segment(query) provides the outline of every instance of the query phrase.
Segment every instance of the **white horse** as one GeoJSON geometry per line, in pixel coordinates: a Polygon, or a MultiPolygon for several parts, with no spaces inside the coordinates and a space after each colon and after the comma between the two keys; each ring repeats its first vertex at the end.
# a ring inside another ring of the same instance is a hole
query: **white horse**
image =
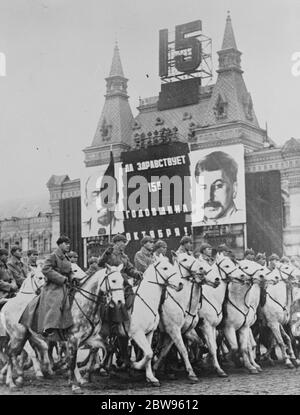
{"type": "Polygon", "coordinates": [[[213,288],[207,285],[203,286],[200,306],[198,314],[201,322],[199,326],[204,336],[212,361],[213,366],[220,377],[227,377],[227,375],[220,366],[217,355],[217,329],[223,318],[223,306],[227,285],[232,282],[243,284],[246,278],[246,276],[241,270],[229,257],[225,257],[222,253],[216,256],[216,260],[212,267],[214,271],[219,275],[221,281],[217,288],[213,288]]]}
{"type": "Polygon", "coordinates": [[[11,388],[22,385],[23,381],[23,353],[20,364],[17,360],[17,355],[23,351],[23,346],[31,359],[35,370],[35,374],[38,379],[43,378],[43,372],[40,363],[40,358],[45,372],[51,375],[52,371],[50,365],[47,352],[47,344],[36,334],[32,332],[23,337],[25,327],[19,324],[19,320],[29,302],[35,298],[39,293],[41,288],[44,284],[45,280],[44,276],[40,268],[31,268],[17,295],[6,302],[0,313],[0,323],[4,329],[9,340],[8,345],[8,364],[2,368],[0,375],[0,380],[2,383],[6,372],[6,384],[11,388]],[[17,372],[17,378],[15,384],[12,375],[12,371],[13,365],[17,372]],[[28,338],[30,345],[26,342],[28,338]],[[39,358],[36,357],[38,353],[39,358]]]}
{"type": "MultiPolygon", "coordinates": [[[[264,282],[264,277],[268,274],[269,270],[265,267],[253,261],[245,260],[239,261],[239,266],[242,271],[250,278],[250,288],[245,298],[245,303],[249,310],[247,317],[247,322],[250,328],[253,326],[257,319],[258,305],[259,307],[261,293],[261,289],[264,282]]],[[[260,373],[262,370],[255,360],[256,343],[251,329],[250,329],[249,333],[248,354],[251,365],[255,367],[260,373]]]]}
{"type": "Polygon", "coordinates": [[[112,305],[118,307],[125,306],[124,289],[123,285],[124,281],[121,271],[123,267],[123,263],[118,266],[110,266],[106,263],[106,268],[100,270],[91,276],[82,281],[82,285],[76,289],[71,310],[74,324],[71,329],[67,344],[70,361],[69,372],[69,382],[74,393],[81,393],[80,385],[88,383],[81,375],[77,365],[77,352],[80,347],[84,345],[92,349],[91,358],[92,360],[88,367],[91,368],[99,348],[105,351],[106,347],[100,334],[102,324],[100,316],[100,303],[104,297],[108,306],[112,305]]]}
{"type": "Polygon", "coordinates": [[[135,296],[129,323],[125,323],[129,338],[134,340],[143,352],[143,357],[140,361],[132,362],[133,369],[140,370],[145,367],[146,373],[146,381],[154,386],[160,386],[160,381],[153,375],[151,364],[153,353],[151,345],[154,332],[157,328],[160,320],[160,311],[167,297],[184,288],[179,275],[174,265],[172,265],[166,257],[159,257],[157,262],[149,266],[146,270],[140,283],[135,289],[135,296]]]}
{"type": "Polygon", "coordinates": [[[184,361],[188,377],[192,381],[197,382],[198,379],[193,370],[189,360],[188,353],[182,338],[183,335],[188,338],[191,342],[195,341],[199,342],[199,338],[193,329],[196,327],[199,318],[198,313],[202,284],[208,284],[215,287],[220,282],[219,277],[209,272],[213,269],[206,261],[195,258],[185,253],[177,255],[173,251],[173,258],[178,272],[181,276],[183,284],[183,289],[179,292],[175,292],[168,295],[162,306],[160,327],[160,331],[167,333],[169,335],[164,338],[164,342],[157,361],[154,366],[154,370],[157,370],[163,358],[166,356],[173,344],[175,344],[184,361]]]}
{"type": "Polygon", "coordinates": [[[266,325],[270,328],[277,344],[279,345],[286,367],[290,368],[294,367],[293,363],[297,366],[295,355],[292,347],[291,340],[289,336],[284,329],[284,325],[289,324],[290,320],[290,311],[293,298],[293,286],[298,284],[300,276],[300,272],[297,268],[284,264],[279,264],[278,267],[268,273],[265,278],[266,280],[266,301],[264,305],[261,309],[262,315],[266,325]],[[288,353],[286,351],[285,341],[287,343],[288,353]]]}

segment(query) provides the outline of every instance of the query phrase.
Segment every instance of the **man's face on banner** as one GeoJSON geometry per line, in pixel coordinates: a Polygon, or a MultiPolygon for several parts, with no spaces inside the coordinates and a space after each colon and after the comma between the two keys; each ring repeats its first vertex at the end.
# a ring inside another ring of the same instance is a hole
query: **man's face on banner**
{"type": "Polygon", "coordinates": [[[227,212],[233,205],[233,200],[236,195],[237,183],[231,181],[224,171],[220,169],[221,170],[207,171],[202,171],[201,174],[202,178],[204,197],[204,217],[207,219],[217,219],[226,216],[227,212]]]}

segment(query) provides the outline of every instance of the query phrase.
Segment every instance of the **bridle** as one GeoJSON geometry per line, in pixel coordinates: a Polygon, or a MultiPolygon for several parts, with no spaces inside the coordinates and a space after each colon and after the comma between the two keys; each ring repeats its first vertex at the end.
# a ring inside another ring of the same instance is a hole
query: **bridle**
{"type": "Polygon", "coordinates": [[[233,282],[239,283],[243,285],[247,282],[237,277],[233,277],[230,275],[240,267],[237,266],[235,267],[230,271],[229,272],[224,270],[221,266],[222,262],[223,262],[227,259],[225,258],[223,258],[218,264],[216,261],[216,265],[217,267],[222,280],[225,282],[230,282],[235,283],[233,282]],[[226,276],[226,278],[222,278],[221,270],[226,276]]]}
{"type": "Polygon", "coordinates": [[[35,279],[35,274],[33,271],[30,276],[30,280],[32,289],[32,291],[27,291],[29,292],[23,291],[19,291],[20,293],[25,294],[34,294],[38,295],[42,286],[38,286],[35,279]]]}
{"type": "Polygon", "coordinates": [[[170,288],[176,290],[174,291],[179,291],[178,287],[168,281],[175,275],[176,275],[176,271],[167,278],[164,278],[164,277],[161,273],[157,268],[160,263],[161,262],[156,262],[158,263],[154,264],[155,275],[156,281],[147,281],[150,283],[158,285],[165,288],[170,288]],[[164,281],[163,283],[159,282],[158,277],[158,276],[164,281]]]}

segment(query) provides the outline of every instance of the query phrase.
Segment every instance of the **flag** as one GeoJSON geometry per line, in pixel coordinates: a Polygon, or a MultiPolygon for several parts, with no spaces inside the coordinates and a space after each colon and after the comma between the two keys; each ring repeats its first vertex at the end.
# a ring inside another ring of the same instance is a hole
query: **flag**
{"type": "Polygon", "coordinates": [[[100,194],[105,190],[106,190],[105,195],[103,195],[102,201],[102,205],[104,205],[109,208],[110,208],[116,205],[117,201],[117,182],[115,176],[114,159],[112,149],[110,152],[110,161],[108,166],[103,176],[103,177],[100,189],[100,194]],[[113,180],[109,179],[112,178],[113,180]]]}

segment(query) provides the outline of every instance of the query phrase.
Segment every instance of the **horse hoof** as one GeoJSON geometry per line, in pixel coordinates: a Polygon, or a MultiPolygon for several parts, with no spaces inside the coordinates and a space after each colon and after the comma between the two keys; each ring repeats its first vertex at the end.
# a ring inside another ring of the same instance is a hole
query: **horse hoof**
{"type": "Polygon", "coordinates": [[[285,367],[289,369],[293,369],[294,367],[294,366],[291,362],[287,362],[285,365],[285,367]]]}
{"type": "Polygon", "coordinates": [[[23,386],[23,377],[19,376],[21,377],[18,377],[15,381],[15,382],[18,388],[19,387],[23,386]]]}
{"type": "Polygon", "coordinates": [[[294,367],[298,368],[299,366],[299,361],[298,363],[297,359],[291,359],[291,361],[294,366],[294,367]]]}
{"type": "Polygon", "coordinates": [[[190,383],[197,383],[199,382],[199,378],[196,376],[190,375],[192,376],[188,376],[188,379],[190,383]]]}
{"type": "Polygon", "coordinates": [[[251,369],[249,369],[249,373],[252,374],[259,374],[259,371],[255,368],[251,369]]]}
{"type": "Polygon", "coordinates": [[[72,385],[72,393],[77,395],[84,394],[84,393],[80,386],[74,385],[72,385]]]}
{"type": "Polygon", "coordinates": [[[11,391],[17,390],[18,388],[16,384],[11,384],[7,385],[11,391]]]}
{"type": "Polygon", "coordinates": [[[149,385],[153,387],[160,387],[161,385],[159,381],[158,380],[154,381],[151,380],[147,378],[146,380],[149,385]]]}
{"type": "Polygon", "coordinates": [[[260,366],[256,366],[256,368],[259,372],[263,372],[263,370],[260,366]]]}
{"type": "Polygon", "coordinates": [[[224,378],[228,377],[228,374],[227,374],[223,371],[220,372],[219,370],[217,373],[218,377],[224,378]]]}

